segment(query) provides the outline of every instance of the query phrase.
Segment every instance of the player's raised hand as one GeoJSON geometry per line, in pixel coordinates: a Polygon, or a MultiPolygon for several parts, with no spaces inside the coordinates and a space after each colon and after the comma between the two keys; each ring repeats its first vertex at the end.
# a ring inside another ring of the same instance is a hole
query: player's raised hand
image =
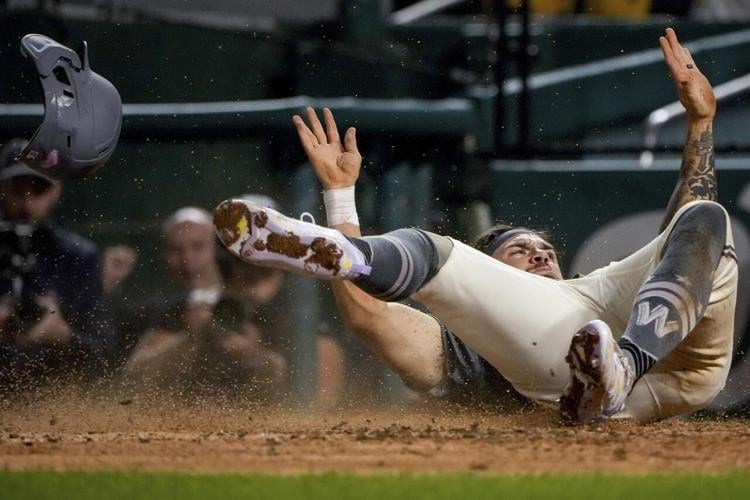
{"type": "Polygon", "coordinates": [[[300,116],[294,114],[293,119],[303,148],[320,182],[325,190],[348,187],[354,185],[358,179],[362,161],[362,157],[357,148],[355,128],[351,127],[347,129],[342,144],[332,112],[328,108],[324,108],[323,112],[325,124],[325,129],[313,109],[308,107],[306,111],[309,127],[300,116]]]}
{"type": "Polygon", "coordinates": [[[688,119],[692,121],[709,120],[713,119],[716,111],[716,100],[710,82],[699,70],[688,49],[681,45],[673,28],[667,28],[665,36],[660,37],[659,40],[669,71],[677,89],[679,99],[687,111],[688,119]]]}

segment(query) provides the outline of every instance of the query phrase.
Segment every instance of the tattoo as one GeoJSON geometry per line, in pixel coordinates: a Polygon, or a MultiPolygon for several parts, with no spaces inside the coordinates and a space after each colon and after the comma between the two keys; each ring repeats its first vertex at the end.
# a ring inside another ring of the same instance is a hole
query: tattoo
{"type": "Polygon", "coordinates": [[[699,137],[695,137],[694,133],[691,129],[683,155],[679,178],[675,189],[669,202],[664,220],[659,231],[666,229],[676,212],[685,204],[695,200],[708,200],[715,201],[717,197],[717,184],[715,168],[714,148],[712,126],[708,125],[700,134],[699,137]]]}
{"type": "MultiPolygon", "coordinates": [[[[712,130],[709,128],[702,132],[700,138],[693,141],[692,148],[697,159],[697,165],[693,168],[686,168],[686,181],[693,199],[702,199],[715,201],[717,198],[717,189],[712,130]]],[[[683,160],[683,165],[692,159],[695,163],[695,159],[686,154],[683,160]]],[[[686,167],[682,166],[681,170],[686,167]]]]}

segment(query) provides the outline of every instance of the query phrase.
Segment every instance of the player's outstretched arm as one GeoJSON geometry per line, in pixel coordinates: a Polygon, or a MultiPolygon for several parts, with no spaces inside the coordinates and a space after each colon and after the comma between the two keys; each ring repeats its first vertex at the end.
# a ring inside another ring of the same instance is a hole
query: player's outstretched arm
{"type": "Polygon", "coordinates": [[[716,100],[711,85],[706,77],[701,73],[687,48],[681,45],[674,30],[668,27],[665,36],[658,38],[672,79],[676,87],[679,99],[687,111],[688,125],[688,134],[683,154],[679,177],[674,191],[670,199],[660,231],[666,229],[674,215],[684,204],[696,200],[717,200],[717,189],[714,154],[713,121],[716,110],[716,100]]]}
{"type": "Polygon", "coordinates": [[[299,115],[293,115],[293,122],[296,128],[300,142],[317,176],[325,190],[338,189],[354,186],[359,176],[362,161],[362,157],[357,148],[355,127],[349,127],[345,133],[343,144],[332,113],[329,108],[324,108],[323,113],[326,126],[324,129],[313,108],[308,107],[305,113],[310,124],[309,128],[299,115]]]}
{"type": "MultiPolygon", "coordinates": [[[[380,301],[367,294],[348,281],[331,281],[338,309],[346,326],[399,375],[406,384],[415,389],[427,390],[435,386],[444,376],[441,326],[433,317],[405,305],[380,301]]],[[[341,201],[329,195],[336,190],[343,192],[353,188],[359,176],[362,158],[357,148],[355,128],[347,129],[342,144],[333,115],[329,109],[323,109],[325,127],[320,122],[313,108],[307,108],[306,114],[310,127],[298,115],[293,118],[301,143],[314,170],[326,193],[329,216],[329,224],[347,236],[360,237],[361,233],[357,218],[346,213],[346,209],[337,210],[328,205],[341,201]]],[[[351,204],[351,213],[356,214],[352,192],[344,204],[351,204]]]]}

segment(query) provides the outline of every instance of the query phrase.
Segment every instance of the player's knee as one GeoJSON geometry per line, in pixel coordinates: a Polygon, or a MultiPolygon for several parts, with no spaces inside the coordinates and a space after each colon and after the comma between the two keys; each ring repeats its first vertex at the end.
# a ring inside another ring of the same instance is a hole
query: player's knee
{"type": "Polygon", "coordinates": [[[688,415],[706,408],[715,398],[723,387],[726,379],[726,370],[712,368],[704,370],[679,370],[664,372],[649,372],[636,383],[626,403],[626,408],[623,415],[641,423],[646,423],[675,417],[688,415]]]}
{"type": "Polygon", "coordinates": [[[717,234],[725,235],[729,222],[729,217],[724,207],[717,203],[710,201],[702,201],[687,209],[676,223],[682,225],[689,225],[696,229],[709,234],[717,234]]]}
{"type": "Polygon", "coordinates": [[[437,262],[436,266],[439,270],[447,260],[451,253],[453,248],[453,244],[450,238],[427,231],[421,231],[430,241],[435,249],[437,257],[437,262]]]}
{"type": "Polygon", "coordinates": [[[725,209],[717,203],[709,201],[705,201],[696,204],[685,211],[676,222],[669,240],[685,237],[698,244],[702,244],[710,247],[723,248],[729,228],[729,218],[725,209]]]}
{"type": "Polygon", "coordinates": [[[684,402],[684,414],[690,414],[704,409],[709,406],[711,402],[715,399],[723,386],[724,379],[718,379],[705,382],[710,382],[703,386],[694,388],[693,390],[685,395],[684,402]]]}
{"type": "Polygon", "coordinates": [[[709,406],[724,387],[727,379],[728,371],[717,367],[701,370],[697,372],[693,372],[692,376],[682,378],[681,393],[683,406],[682,410],[682,414],[688,414],[705,409],[709,406]]]}

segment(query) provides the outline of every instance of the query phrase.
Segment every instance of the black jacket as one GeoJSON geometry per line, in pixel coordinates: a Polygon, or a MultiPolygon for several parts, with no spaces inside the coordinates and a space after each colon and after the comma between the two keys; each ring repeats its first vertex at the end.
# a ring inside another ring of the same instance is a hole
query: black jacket
{"type": "MultiPolygon", "coordinates": [[[[0,343],[0,362],[7,361],[12,365],[13,357],[26,356],[41,358],[54,364],[74,363],[77,368],[98,372],[105,368],[115,346],[116,338],[111,319],[103,298],[99,252],[95,244],[89,240],[69,231],[57,227],[45,225],[36,227],[31,237],[31,247],[35,262],[32,268],[23,275],[23,293],[19,303],[27,310],[34,310],[35,297],[52,294],[56,296],[63,316],[72,328],[72,344],[63,350],[50,347],[32,349],[19,347],[12,343],[0,343]]],[[[12,273],[3,268],[0,280],[0,297],[14,291],[12,273]]],[[[7,259],[0,259],[7,268],[7,259]]]]}

